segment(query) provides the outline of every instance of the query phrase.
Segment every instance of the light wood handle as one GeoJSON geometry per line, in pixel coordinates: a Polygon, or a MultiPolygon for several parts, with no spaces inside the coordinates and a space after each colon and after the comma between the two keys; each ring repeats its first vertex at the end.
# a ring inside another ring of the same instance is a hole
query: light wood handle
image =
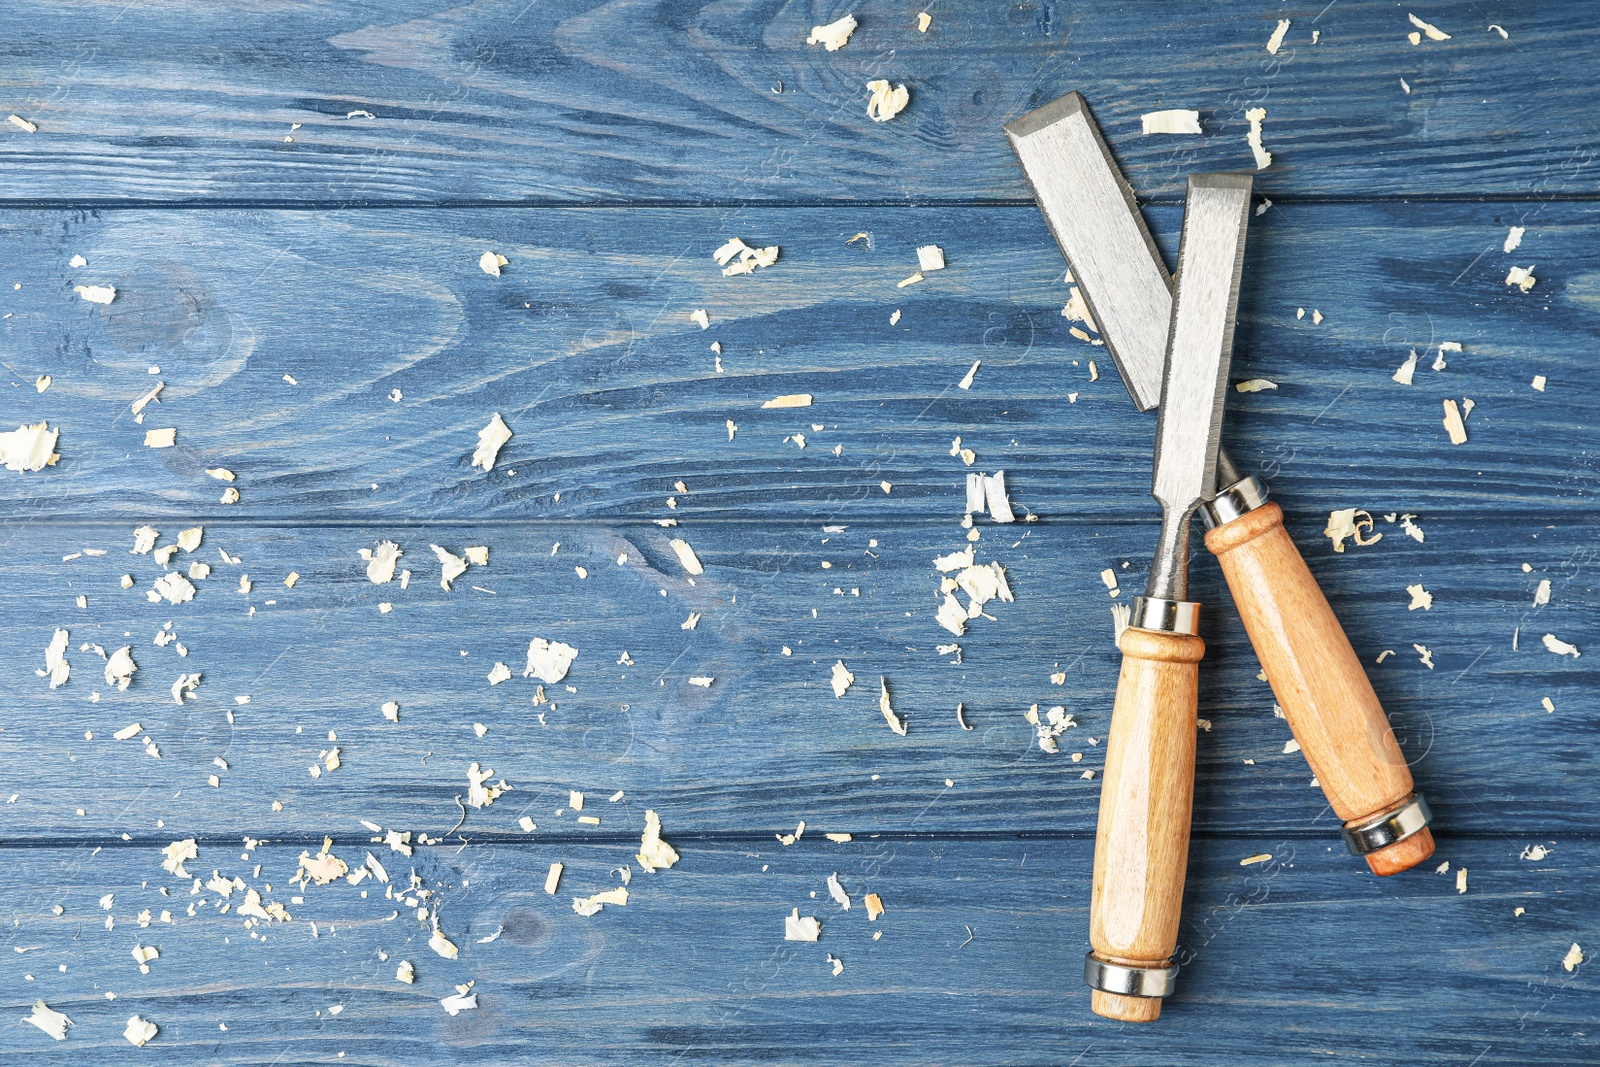
{"type": "MultiPolygon", "coordinates": [[[[1119,641],[1123,657],[1109,734],[1098,821],[1092,889],[1090,940],[1096,955],[1106,962],[1139,967],[1165,967],[1176,948],[1188,854],[1195,762],[1198,668],[1205,646],[1199,637],[1129,627],[1119,641]]],[[[1094,990],[1091,1007],[1096,1014],[1125,1021],[1152,1021],[1160,1015],[1161,999],[1125,996],[1094,990]]]]}
{"type": "MultiPolygon", "coordinates": [[[[1403,803],[1414,791],[1413,779],[1385,713],[1349,641],[1320,588],[1283,525],[1282,508],[1270,502],[1206,533],[1206,545],[1217,557],[1247,631],[1275,697],[1333,809],[1348,826],[1362,823],[1403,803]]],[[[1434,851],[1431,832],[1424,830],[1365,857],[1376,874],[1393,874],[1422,862],[1434,851]]]]}

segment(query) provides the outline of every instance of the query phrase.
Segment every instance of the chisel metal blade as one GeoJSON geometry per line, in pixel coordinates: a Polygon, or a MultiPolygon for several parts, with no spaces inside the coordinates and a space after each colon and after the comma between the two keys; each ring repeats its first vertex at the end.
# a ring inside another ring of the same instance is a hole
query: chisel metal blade
{"type": "Polygon", "coordinates": [[[1152,492],[1163,508],[1163,527],[1149,589],[1151,597],[1185,600],[1188,529],[1192,512],[1215,492],[1218,451],[1246,237],[1252,181],[1248,174],[1201,174],[1189,178],[1156,440],[1152,492]]]}
{"type": "Polygon", "coordinates": [[[1068,261],[1081,294],[1138,410],[1149,410],[1159,403],[1172,300],[1171,279],[1135,200],[1082,96],[1075,91],[1008,122],[1004,129],[1050,229],[1068,261]]]}

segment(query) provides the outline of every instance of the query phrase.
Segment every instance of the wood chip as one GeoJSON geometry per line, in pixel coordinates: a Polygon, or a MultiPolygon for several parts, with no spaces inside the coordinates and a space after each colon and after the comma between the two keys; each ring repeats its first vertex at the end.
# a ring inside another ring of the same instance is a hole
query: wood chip
{"type": "Polygon", "coordinates": [[[875,122],[885,122],[895,117],[908,106],[910,94],[904,83],[893,88],[888,80],[874,80],[867,83],[866,87],[870,94],[867,109],[868,116],[875,122]]]}
{"type": "Polygon", "coordinates": [[[1247,110],[1246,117],[1250,125],[1247,135],[1247,142],[1253,153],[1257,170],[1265,169],[1270,166],[1273,158],[1272,154],[1264,148],[1262,140],[1262,125],[1267,115],[1267,109],[1258,107],[1247,110]]]}
{"type": "Polygon", "coordinates": [[[31,1024],[58,1041],[66,1040],[68,1028],[72,1025],[72,1021],[67,1015],[49,1008],[42,999],[33,1004],[30,1015],[22,1017],[23,1021],[31,1024]]]}
{"type": "Polygon", "coordinates": [[[1280,49],[1291,24],[1291,19],[1282,19],[1277,22],[1276,28],[1266,44],[1266,49],[1271,55],[1276,55],[1280,49]]]}
{"type": "Polygon", "coordinates": [[[1406,586],[1406,591],[1411,595],[1411,601],[1407,610],[1416,610],[1420,608],[1424,610],[1430,610],[1433,602],[1433,595],[1425,589],[1423,585],[1419,583],[1406,586]]]}
{"type": "Polygon", "coordinates": [[[641,836],[641,849],[635,857],[646,872],[651,873],[672,867],[680,857],[679,853],[661,838],[661,824],[658,814],[653,810],[647,809],[645,813],[646,826],[641,836]]]}
{"type": "Polygon", "coordinates": [[[1561,961],[1561,965],[1566,972],[1572,972],[1586,960],[1579,943],[1573,942],[1561,961]]]}
{"type": "Polygon", "coordinates": [[[1236,383],[1235,390],[1241,393],[1251,393],[1278,389],[1277,383],[1264,379],[1251,379],[1236,383]]]}
{"type": "Polygon", "coordinates": [[[480,467],[486,472],[492,470],[500,450],[512,437],[513,433],[498,413],[494,413],[489,423],[477,434],[479,443],[472,455],[471,464],[475,467],[480,467]]]}
{"type": "Polygon", "coordinates": [[[508,259],[503,255],[493,251],[484,251],[480,257],[478,264],[483,272],[497,278],[501,276],[501,268],[508,265],[508,259]]]}
{"type": "Polygon", "coordinates": [[[175,446],[176,428],[160,428],[147,430],[144,437],[144,446],[151,448],[167,448],[175,446]]]}
{"type": "Polygon", "coordinates": [[[60,435],[58,430],[49,430],[46,421],[35,424],[22,424],[17,430],[0,433],[0,461],[7,470],[18,472],[32,472],[41,470],[46,466],[53,465],[61,458],[53,451],[60,435]]]}
{"type": "Polygon", "coordinates": [[[668,542],[676,555],[681,565],[689,574],[697,576],[703,574],[704,568],[691,545],[683,539],[675,538],[668,542]]]}
{"type": "Polygon", "coordinates": [[[780,395],[761,404],[761,408],[766,409],[810,407],[813,401],[812,393],[780,395]]]}
{"type": "Polygon", "coordinates": [[[875,921],[886,912],[878,894],[874,893],[868,893],[863,897],[863,902],[869,921],[875,921]]]}
{"type": "Polygon", "coordinates": [[[841,698],[855,682],[855,675],[839,660],[832,668],[831,684],[837,698],[841,698]]]}
{"type": "Polygon", "coordinates": [[[74,287],[73,291],[79,294],[82,299],[89,302],[105,305],[111,304],[115,298],[117,291],[113,286],[87,285],[79,285],[74,287]]]}
{"type": "Polygon", "coordinates": [[[159,1031],[156,1025],[136,1014],[127,1020],[124,1032],[125,1039],[136,1047],[142,1047],[149,1041],[155,1037],[159,1031]]]}
{"type": "Polygon", "coordinates": [[[552,684],[562,681],[579,652],[575,647],[559,642],[551,642],[544,638],[533,638],[529,645],[526,668],[523,673],[523,677],[534,677],[545,683],[552,684]]]}
{"type": "Polygon", "coordinates": [[[830,24],[814,26],[805,43],[813,45],[820,44],[829,52],[837,51],[846,44],[858,25],[853,15],[848,14],[830,24]]]}
{"type": "Polygon", "coordinates": [[[1202,133],[1198,110],[1182,109],[1171,109],[1161,111],[1151,112],[1141,115],[1142,135],[1197,135],[1202,133]]]}
{"type": "Polygon", "coordinates": [[[788,941],[815,942],[819,939],[821,928],[820,920],[810,916],[803,917],[799,915],[798,908],[794,908],[789,916],[785,917],[785,928],[784,939],[788,941]]]}
{"type": "Polygon", "coordinates": [[[907,729],[905,720],[896,714],[891,705],[889,692],[887,688],[886,678],[880,677],[880,691],[879,708],[892,731],[900,736],[906,736],[907,729]]]}
{"type": "Polygon", "coordinates": [[[1414,14],[1408,14],[1409,22],[1423,32],[1429,40],[1438,41],[1450,40],[1452,36],[1429,23],[1424,21],[1414,14]]]}
{"type": "Polygon", "coordinates": [[[1569,656],[1573,658],[1579,658],[1581,653],[1576,646],[1558,638],[1554,635],[1548,633],[1542,636],[1542,642],[1545,648],[1552,653],[1563,656],[1569,656]]]}
{"type": "Polygon", "coordinates": [[[1268,853],[1262,853],[1247,857],[1239,861],[1239,866],[1247,866],[1255,864],[1269,862],[1272,858],[1272,854],[1268,853]]]}

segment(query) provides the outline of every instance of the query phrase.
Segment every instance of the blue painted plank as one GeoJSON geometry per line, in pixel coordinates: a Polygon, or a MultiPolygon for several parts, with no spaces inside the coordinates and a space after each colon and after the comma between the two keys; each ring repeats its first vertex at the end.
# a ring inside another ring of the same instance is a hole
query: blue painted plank
{"type": "MultiPolygon", "coordinates": [[[[413,860],[381,854],[391,879],[416,871],[461,957],[446,962],[426,947],[430,926],[383,896],[381,884],[288,887],[306,842],[242,850],[238,842],[203,846],[188,870],[208,881],[215,869],[286,905],[293,920],[251,929],[214,892],[163,872],[158,845],[28,850],[29,864],[0,864],[7,942],[29,952],[0,956],[0,986],[11,1022],[0,1028],[0,1051],[42,1065],[101,1062],[128,1050],[121,1031],[134,1012],[161,1028],[144,1055],[175,1064],[359,1063],[364,1064],[746,1062],[929,1064],[1300,1064],[1332,1052],[1384,1064],[1591,1064],[1597,1056],[1593,962],[1568,973],[1559,964],[1570,944],[1596,941],[1594,902],[1600,856],[1591,837],[1561,838],[1540,862],[1517,858],[1529,840],[1442,837],[1439,856],[1469,870],[1469,891],[1457,894],[1454,876],[1421,872],[1379,882],[1316,842],[1267,836],[1206,838],[1193,842],[1180,986],[1157,1025],[1130,1028],[1093,1018],[1078,979],[1087,933],[1089,839],[961,840],[891,837],[837,845],[808,836],[791,849],[763,841],[676,839],[682,858],[671,871],[633,875],[629,903],[583,919],[571,911],[570,898],[614,886],[638,841],[421,849],[413,860]],[[39,998],[75,1022],[61,1044],[17,1020],[39,998]],[[782,919],[794,908],[823,922],[818,944],[784,942],[782,919]],[[437,1001],[470,980],[479,1006],[449,1018],[437,1001]],[[854,902],[848,913],[830,901],[824,881],[834,871],[854,902]],[[566,862],[559,900],[541,891],[549,862],[566,862]],[[129,956],[136,943],[160,948],[145,976],[129,956]],[[878,892],[886,914],[869,923],[861,899],[878,892]],[[400,958],[414,963],[415,985],[393,980],[400,958]],[[1261,852],[1272,860],[1247,868],[1238,861],[1261,852]],[[827,954],[845,965],[834,977],[827,954]]],[[[359,862],[369,844],[359,835],[335,835],[334,854],[359,862]]]]}
{"type": "Polygon", "coordinates": [[[277,10],[176,3],[129,8],[114,20],[85,18],[77,5],[46,1],[17,12],[8,36],[9,105],[39,127],[32,135],[8,126],[0,143],[9,200],[335,202],[358,200],[660,201],[1013,200],[1027,196],[999,130],[1005,120],[1073,88],[1090,96],[1141,194],[1177,197],[1187,171],[1250,167],[1245,111],[1264,105],[1273,166],[1260,177],[1270,196],[1595,194],[1593,54],[1600,43],[1600,12],[1587,4],[1434,2],[1427,14],[1452,40],[1409,45],[1406,7],[1383,1],[1275,5],[1229,2],[1177,14],[1160,2],[1082,5],[1036,0],[1011,5],[941,4],[926,34],[914,30],[915,10],[881,0],[851,6],[575,0],[546,4],[410,0],[277,10]],[[1176,107],[1200,109],[1204,136],[1140,137],[1140,113],[1176,107]],[[867,119],[865,82],[879,77],[909,85],[911,107],[888,124],[867,119]],[[834,54],[804,43],[811,27],[849,12],[862,24],[850,44],[834,54]],[[1264,48],[1280,17],[1293,23],[1278,55],[1264,48]]]}
{"type": "MultiPolygon", "coordinates": [[[[1069,336],[1063,263],[1035,209],[701,210],[5,213],[0,220],[13,286],[0,287],[0,333],[15,386],[0,398],[3,425],[46,419],[62,428],[60,464],[42,473],[0,475],[0,500],[14,515],[125,518],[371,519],[726,517],[858,521],[959,513],[967,469],[950,451],[959,436],[984,470],[1006,468],[1019,505],[1038,515],[1147,518],[1152,417],[1137,417],[1103,350],[1069,336]],[[709,254],[726,236],[780,244],[779,263],[751,277],[723,278],[709,254]],[[497,410],[516,432],[491,475],[470,466],[477,432],[497,410]],[[917,243],[943,245],[950,267],[907,289],[917,243]],[[222,507],[213,466],[236,470],[241,503],[222,507]],[[83,283],[117,287],[109,307],[83,302],[71,289],[83,283]],[[167,388],[137,426],[128,405],[160,380],[167,388]],[[809,409],[762,410],[764,401],[795,392],[815,395],[809,409]],[[146,429],[176,427],[175,449],[142,448],[146,429]],[[511,259],[498,280],[476,266],[485,248],[511,259]],[[695,308],[708,309],[710,330],[689,320],[695,308]],[[971,391],[956,385],[981,358],[971,391]],[[40,373],[55,380],[42,396],[32,386],[40,373]]],[[[1335,506],[1430,514],[1538,509],[1593,513],[1600,474],[1593,443],[1575,431],[1600,404],[1590,347],[1600,307],[1600,240],[1587,207],[1533,203],[1275,206],[1253,222],[1235,375],[1274,381],[1276,391],[1231,395],[1227,434],[1235,457],[1264,469],[1299,529],[1312,534],[1335,506]],[[1446,443],[1442,399],[1473,399],[1465,447],[1446,443]],[[1529,294],[1503,284],[1509,267],[1534,263],[1540,280],[1529,294]],[[1411,387],[1390,380],[1412,349],[1422,357],[1411,387]],[[1500,251],[1511,223],[1529,227],[1515,254],[1500,251]],[[1465,346],[1431,371],[1443,341],[1465,346]]],[[[1170,255],[1178,219],[1176,207],[1150,213],[1170,255]]]]}
{"type": "MultiPolygon", "coordinates": [[[[935,622],[940,586],[931,560],[969,544],[959,525],[858,524],[832,534],[813,526],[703,522],[673,528],[562,524],[303,526],[210,525],[195,557],[214,568],[190,603],[150,605],[145,595],[164,570],[148,556],[129,556],[130,527],[29,524],[9,528],[0,569],[0,631],[11,667],[0,675],[0,786],[7,841],[147,835],[159,818],[212,835],[274,837],[351,830],[361,818],[441,836],[459,821],[469,762],[492,768],[516,789],[466,821],[465,835],[518,835],[525,814],[547,833],[573,824],[555,815],[572,788],[603,797],[621,788],[687,831],[852,831],[1093,830],[1103,750],[1118,665],[1103,569],[1117,569],[1124,603],[1140,588],[1155,535],[1150,525],[1039,522],[998,528],[980,519],[976,559],[1003,563],[1015,603],[992,602],[959,640],[935,622]],[[537,681],[520,677],[532,637],[564,641],[580,652],[563,684],[542,686],[554,706],[534,704],[537,681]],[[356,551],[389,538],[402,545],[410,588],[369,583],[356,551]],[[430,544],[489,546],[490,559],[442,591],[430,544]],[[1062,704],[1076,719],[1054,755],[1040,751],[1024,713],[1062,704]],[[125,693],[105,684],[102,659],[82,645],[130,646],[141,670],[125,693]],[[56,625],[70,629],[72,678],[55,691],[37,674],[56,625]],[[909,735],[891,734],[878,709],[879,678],[886,678],[909,735]],[[676,535],[692,544],[705,573],[686,575],[668,542],[676,535]],[[178,706],[169,690],[181,672],[204,676],[193,700],[178,706]],[[838,659],[857,676],[853,690],[836,699],[828,681],[838,659]],[[136,721],[162,754],[111,735],[136,721]],[[343,766],[314,779],[308,771],[336,744],[343,766]],[[169,620],[187,655],[152,642],[169,620]],[[495,686],[487,679],[497,660],[520,676],[495,686]],[[390,699],[401,705],[397,724],[379,714],[390,699]],[[242,572],[255,582],[250,596],[235,591],[242,572]],[[82,548],[107,554],[60,561],[82,548]]],[[[1420,545],[1379,517],[1380,543],[1334,555],[1326,538],[1302,545],[1370,671],[1445,830],[1571,832],[1600,819],[1595,790],[1567,786],[1597,774],[1599,603],[1592,527],[1529,517],[1483,522],[1424,518],[1420,545]],[[1548,632],[1577,645],[1583,658],[1553,656],[1539,641],[1548,632]],[[1408,610],[1414,582],[1434,594],[1431,610],[1408,610]],[[1531,607],[1541,579],[1552,581],[1551,604],[1531,607]],[[1412,645],[1431,649],[1431,670],[1412,645]]],[[[1200,714],[1214,724],[1201,738],[1195,824],[1211,832],[1336,834],[1336,823],[1280,719],[1210,558],[1200,552],[1192,569],[1208,647],[1200,714]]]]}

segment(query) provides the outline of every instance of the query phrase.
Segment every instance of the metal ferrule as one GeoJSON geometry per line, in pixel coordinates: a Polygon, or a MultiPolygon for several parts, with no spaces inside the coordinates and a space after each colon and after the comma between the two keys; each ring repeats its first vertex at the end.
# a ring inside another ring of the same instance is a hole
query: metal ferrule
{"type": "Polygon", "coordinates": [[[1162,967],[1136,967],[1105,962],[1091,952],[1085,956],[1084,971],[1084,983],[1092,989],[1119,995],[1147,998],[1165,998],[1174,991],[1179,968],[1174,962],[1162,967]]]}
{"type": "Polygon", "coordinates": [[[1266,504],[1269,498],[1267,487],[1256,475],[1249,475],[1235,481],[1218,491],[1212,500],[1204,502],[1199,510],[1208,529],[1224,525],[1266,504]]]}
{"type": "Polygon", "coordinates": [[[1362,856],[1378,851],[1415,834],[1428,825],[1431,820],[1431,812],[1423,796],[1418,792],[1393,810],[1379,815],[1356,827],[1344,827],[1342,835],[1350,852],[1355,855],[1362,856]]]}
{"type": "Polygon", "coordinates": [[[1199,610],[1201,605],[1197,602],[1168,599],[1150,596],[1140,596],[1135,599],[1130,625],[1144,629],[1191,635],[1198,635],[1199,610]]]}

